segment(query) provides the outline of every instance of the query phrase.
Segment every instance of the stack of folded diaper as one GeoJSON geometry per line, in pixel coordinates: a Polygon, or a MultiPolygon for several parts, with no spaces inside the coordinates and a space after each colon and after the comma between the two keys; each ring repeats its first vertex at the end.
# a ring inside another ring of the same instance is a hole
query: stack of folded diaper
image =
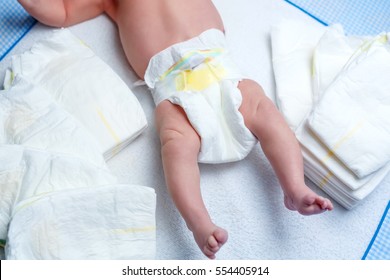
{"type": "Polygon", "coordinates": [[[301,143],[305,164],[305,175],[347,209],[350,209],[372,192],[390,170],[390,84],[388,80],[390,73],[390,36],[384,33],[373,37],[346,37],[340,24],[328,27],[318,26],[305,26],[299,22],[284,21],[275,27],[271,32],[274,70],[277,87],[277,100],[279,108],[301,143]]]}
{"type": "Polygon", "coordinates": [[[13,59],[12,72],[6,79],[6,89],[0,92],[0,239],[5,245],[6,259],[153,259],[155,254],[155,193],[153,189],[143,186],[119,184],[106,165],[103,155],[110,156],[142,131],[146,124],[145,116],[135,97],[113,71],[95,56],[92,51],[83,45],[67,30],[59,30],[49,39],[36,44],[30,51],[13,59]]]}
{"type": "Polygon", "coordinates": [[[11,74],[7,73],[4,87],[7,88],[12,81],[12,77],[20,74],[32,82],[41,86],[63,108],[79,120],[99,142],[100,148],[106,160],[113,156],[126,146],[146,128],[147,124],[145,115],[137,99],[127,86],[111,68],[98,57],[84,43],[74,36],[66,29],[53,31],[53,36],[45,40],[38,42],[28,51],[12,58],[11,74]]]}

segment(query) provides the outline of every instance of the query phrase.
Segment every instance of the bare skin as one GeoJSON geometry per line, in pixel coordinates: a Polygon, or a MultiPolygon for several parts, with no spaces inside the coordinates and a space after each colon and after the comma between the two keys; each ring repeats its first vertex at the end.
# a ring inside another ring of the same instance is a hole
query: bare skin
{"type": "MultiPolygon", "coordinates": [[[[39,21],[50,26],[65,27],[79,23],[105,13],[117,24],[122,45],[128,61],[139,77],[143,78],[150,59],[157,53],[175,43],[181,42],[197,36],[207,29],[214,28],[224,31],[224,26],[216,8],[210,0],[196,0],[192,1],[170,0],[19,0],[26,10],[39,21]]],[[[213,223],[204,204],[200,191],[200,177],[197,159],[201,139],[189,122],[182,108],[167,101],[163,101],[155,108],[156,126],[160,136],[163,165],[167,186],[175,204],[192,232],[199,247],[206,256],[212,259],[228,238],[227,231],[213,223]]],[[[295,137],[270,99],[266,97],[260,85],[250,80],[243,80],[239,85],[243,98],[240,109],[246,125],[257,138],[264,152],[274,169],[284,193],[285,206],[291,210],[295,210],[304,215],[318,214],[333,209],[332,203],[327,199],[318,195],[304,184],[303,162],[299,145],[295,137]]]]}

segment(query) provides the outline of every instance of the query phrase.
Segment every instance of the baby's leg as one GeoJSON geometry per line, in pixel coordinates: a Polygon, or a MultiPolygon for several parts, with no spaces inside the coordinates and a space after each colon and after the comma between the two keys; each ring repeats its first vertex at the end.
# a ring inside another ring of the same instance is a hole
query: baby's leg
{"type": "Polygon", "coordinates": [[[202,198],[200,188],[200,179],[199,168],[197,159],[200,147],[200,138],[189,122],[182,108],[167,101],[163,101],[156,107],[156,124],[160,137],[163,166],[168,189],[176,206],[186,222],[188,227],[193,233],[196,242],[205,255],[211,259],[215,258],[215,254],[227,240],[227,232],[223,229],[216,226],[211,220],[202,198]]]}
{"type": "Polygon", "coordinates": [[[244,117],[245,123],[258,139],[265,154],[272,166],[278,178],[285,195],[285,204],[288,209],[292,210],[296,210],[300,213],[306,215],[315,214],[334,209],[329,199],[324,198],[313,192],[310,188],[306,186],[304,180],[303,161],[299,144],[293,133],[273,103],[264,93],[260,85],[250,80],[244,80],[239,85],[243,99],[240,111],[244,117]]]}

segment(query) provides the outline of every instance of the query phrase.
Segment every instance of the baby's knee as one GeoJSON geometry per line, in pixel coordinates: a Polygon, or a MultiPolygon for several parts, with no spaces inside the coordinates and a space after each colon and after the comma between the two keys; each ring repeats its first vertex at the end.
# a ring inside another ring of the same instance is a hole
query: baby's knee
{"type": "Polygon", "coordinates": [[[265,94],[263,88],[256,82],[252,80],[243,80],[238,87],[240,90],[242,97],[242,101],[241,105],[239,109],[244,118],[245,124],[250,128],[254,122],[258,121],[257,120],[258,111],[265,106],[270,102],[269,98],[265,94]]]}
{"type": "Polygon", "coordinates": [[[196,132],[179,128],[166,128],[160,130],[160,137],[162,153],[166,155],[167,153],[174,156],[180,156],[180,157],[188,155],[192,155],[194,156],[198,154],[200,149],[200,139],[196,132]]]}

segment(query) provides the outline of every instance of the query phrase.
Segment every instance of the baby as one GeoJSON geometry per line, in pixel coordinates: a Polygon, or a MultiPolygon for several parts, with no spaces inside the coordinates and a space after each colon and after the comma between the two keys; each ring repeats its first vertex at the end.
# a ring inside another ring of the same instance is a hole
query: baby
{"type": "Polygon", "coordinates": [[[224,28],[221,18],[211,0],[196,0],[192,1],[172,0],[19,0],[25,9],[40,22],[51,26],[62,27],[73,25],[105,13],[116,23],[124,51],[131,66],[138,76],[144,80],[151,90],[156,106],[155,114],[156,126],[160,137],[163,166],[168,189],[176,206],[193,234],[196,242],[204,254],[210,259],[214,259],[217,252],[228,239],[227,231],[213,223],[204,204],[200,190],[200,178],[198,162],[215,163],[234,161],[244,158],[258,141],[276,173],[284,194],[285,207],[305,215],[317,214],[333,209],[332,202],[318,195],[304,184],[303,162],[298,142],[271,100],[267,98],[260,85],[253,81],[244,78],[229,56],[224,36],[224,28]]]}

